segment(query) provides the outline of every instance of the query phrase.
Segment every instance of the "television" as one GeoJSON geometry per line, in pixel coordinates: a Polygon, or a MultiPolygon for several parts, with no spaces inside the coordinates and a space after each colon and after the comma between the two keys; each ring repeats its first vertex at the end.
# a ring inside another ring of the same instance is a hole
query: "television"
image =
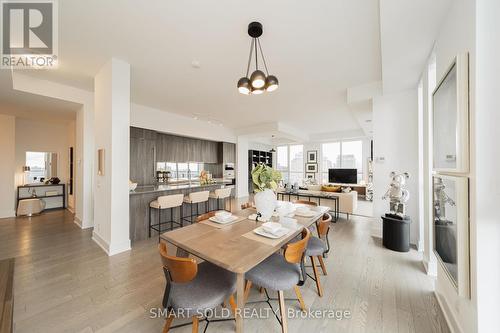
{"type": "Polygon", "coordinates": [[[329,169],[328,176],[329,182],[332,183],[355,184],[357,184],[357,169],[329,169]]]}

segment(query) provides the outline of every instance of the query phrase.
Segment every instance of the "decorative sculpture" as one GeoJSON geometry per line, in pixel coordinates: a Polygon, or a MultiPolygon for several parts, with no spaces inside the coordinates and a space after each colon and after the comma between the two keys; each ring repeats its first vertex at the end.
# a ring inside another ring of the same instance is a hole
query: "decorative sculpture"
{"type": "Polygon", "coordinates": [[[405,188],[406,184],[406,179],[410,178],[410,174],[406,172],[398,174],[394,171],[390,173],[391,180],[389,188],[382,198],[384,200],[389,198],[390,206],[390,215],[403,219],[406,215],[406,203],[409,199],[410,195],[409,191],[405,188]]]}

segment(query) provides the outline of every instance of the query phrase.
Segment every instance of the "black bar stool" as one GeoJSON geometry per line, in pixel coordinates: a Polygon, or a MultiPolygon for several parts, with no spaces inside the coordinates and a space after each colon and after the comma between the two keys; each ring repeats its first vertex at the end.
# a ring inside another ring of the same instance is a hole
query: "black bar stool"
{"type": "Polygon", "coordinates": [[[162,230],[162,226],[170,223],[170,230],[173,230],[174,224],[180,227],[184,226],[183,225],[183,213],[182,208],[183,198],[184,198],[183,194],[177,194],[173,195],[161,196],[155,200],[150,203],[149,212],[149,227],[148,236],[151,237],[151,230],[157,230],[159,241],[162,230]],[[161,211],[165,209],[170,209],[170,221],[161,221],[161,211]],[[156,209],[158,212],[158,223],[152,225],[152,220],[151,215],[152,209],[156,209]],[[180,221],[174,221],[174,208],[178,207],[180,208],[180,221]]]}
{"type": "Polygon", "coordinates": [[[231,195],[232,188],[227,187],[225,188],[216,189],[212,192],[210,192],[209,198],[216,199],[217,201],[217,210],[220,210],[220,201],[223,200],[223,209],[226,210],[226,199],[229,198],[229,211],[230,213],[232,209],[231,198],[230,199],[231,195]]]}
{"type": "Polygon", "coordinates": [[[185,196],[183,200],[183,204],[189,204],[190,206],[191,214],[184,217],[183,216],[183,220],[192,223],[199,215],[199,203],[205,203],[205,213],[209,212],[208,211],[209,191],[201,191],[199,192],[192,192],[185,196]],[[196,207],[196,213],[194,213],[193,208],[196,207]]]}

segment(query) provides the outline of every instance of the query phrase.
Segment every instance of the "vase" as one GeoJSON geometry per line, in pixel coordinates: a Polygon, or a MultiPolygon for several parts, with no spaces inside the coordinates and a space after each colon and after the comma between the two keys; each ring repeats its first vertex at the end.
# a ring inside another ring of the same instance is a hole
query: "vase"
{"type": "Polygon", "coordinates": [[[262,219],[267,221],[271,219],[276,205],[277,200],[276,195],[273,191],[269,189],[265,189],[264,191],[256,193],[254,197],[255,204],[257,212],[260,213],[262,219]]]}

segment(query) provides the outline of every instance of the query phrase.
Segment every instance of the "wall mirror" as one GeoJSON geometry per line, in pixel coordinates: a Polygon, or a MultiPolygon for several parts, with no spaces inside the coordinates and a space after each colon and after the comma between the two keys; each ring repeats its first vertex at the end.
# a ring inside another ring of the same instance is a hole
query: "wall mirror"
{"type": "Polygon", "coordinates": [[[465,173],[469,171],[469,103],[468,76],[468,54],[463,54],[456,57],[442,79],[437,86],[433,94],[433,171],[454,172],[465,173]]]}
{"type": "Polygon", "coordinates": [[[53,177],[57,177],[58,157],[57,153],[49,152],[26,152],[26,158],[24,170],[25,174],[25,183],[29,184],[42,182],[49,179],[53,177]]]}
{"type": "Polygon", "coordinates": [[[460,296],[469,296],[469,225],[468,202],[468,177],[462,177],[439,175],[433,175],[433,210],[434,232],[434,251],[443,269],[460,296]]]}

